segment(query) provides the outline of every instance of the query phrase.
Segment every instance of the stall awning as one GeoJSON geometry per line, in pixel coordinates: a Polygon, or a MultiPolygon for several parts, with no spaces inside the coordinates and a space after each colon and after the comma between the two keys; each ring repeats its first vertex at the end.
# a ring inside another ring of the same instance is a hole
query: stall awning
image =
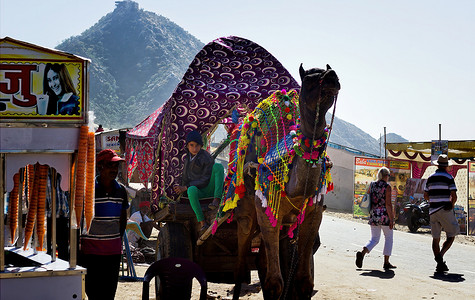
{"type": "MultiPolygon", "coordinates": [[[[388,151],[390,157],[405,159],[409,159],[419,161],[430,161],[432,145],[432,142],[410,142],[408,143],[387,143],[386,148],[388,151]]],[[[448,156],[452,159],[458,162],[468,159],[475,160],[475,141],[471,140],[472,141],[448,141],[448,156]]]]}

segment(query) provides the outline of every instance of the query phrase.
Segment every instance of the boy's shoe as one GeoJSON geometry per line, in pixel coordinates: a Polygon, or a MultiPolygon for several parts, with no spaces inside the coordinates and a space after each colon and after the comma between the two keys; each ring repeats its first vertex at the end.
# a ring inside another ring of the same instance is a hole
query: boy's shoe
{"type": "Polygon", "coordinates": [[[201,228],[199,232],[199,236],[202,236],[209,227],[209,224],[205,223],[201,228]]]}
{"type": "Polygon", "coordinates": [[[208,208],[211,210],[213,210],[219,207],[220,203],[219,199],[215,198],[212,203],[211,202],[208,206],[208,208]]]}

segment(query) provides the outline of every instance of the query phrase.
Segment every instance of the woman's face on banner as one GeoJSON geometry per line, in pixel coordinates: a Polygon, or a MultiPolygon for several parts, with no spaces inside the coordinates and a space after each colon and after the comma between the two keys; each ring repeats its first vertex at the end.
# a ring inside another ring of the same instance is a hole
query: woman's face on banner
{"type": "Polygon", "coordinates": [[[47,74],[47,77],[48,85],[51,89],[56,95],[60,95],[62,91],[62,89],[58,73],[52,70],[49,70],[47,74]]]}

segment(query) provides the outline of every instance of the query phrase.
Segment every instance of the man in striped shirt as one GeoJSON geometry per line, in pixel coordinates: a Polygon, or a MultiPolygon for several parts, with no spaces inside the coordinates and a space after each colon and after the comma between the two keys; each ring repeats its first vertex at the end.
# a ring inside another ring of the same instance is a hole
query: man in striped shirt
{"type": "Polygon", "coordinates": [[[89,300],[113,300],[115,296],[118,280],[120,265],[122,246],[122,239],[126,226],[128,203],[128,198],[126,190],[124,186],[116,181],[118,173],[119,163],[124,160],[117,155],[112,149],[105,149],[98,154],[96,162],[99,173],[95,183],[94,216],[88,233],[84,231],[81,237],[79,264],[87,269],[85,280],[85,289],[89,300]]]}
{"type": "Polygon", "coordinates": [[[431,231],[433,239],[432,248],[437,265],[436,272],[444,272],[449,270],[443,258],[444,255],[451,246],[456,236],[459,232],[459,226],[455,216],[453,208],[457,200],[456,187],[454,179],[447,171],[449,164],[449,159],[447,155],[443,154],[438,156],[438,160],[432,162],[439,167],[434,173],[428,177],[424,193],[424,198],[429,201],[430,206],[429,208],[431,231]],[[440,238],[442,229],[446,232],[446,240],[440,249],[440,238]]]}

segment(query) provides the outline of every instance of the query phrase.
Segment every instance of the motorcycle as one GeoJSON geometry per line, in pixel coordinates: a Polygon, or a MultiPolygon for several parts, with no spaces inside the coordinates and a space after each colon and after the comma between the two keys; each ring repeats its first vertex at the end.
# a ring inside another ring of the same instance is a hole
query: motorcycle
{"type": "Polygon", "coordinates": [[[415,233],[420,227],[430,225],[429,208],[429,204],[426,200],[422,200],[417,203],[412,203],[410,202],[406,203],[400,213],[404,216],[405,220],[410,232],[415,233]]]}

